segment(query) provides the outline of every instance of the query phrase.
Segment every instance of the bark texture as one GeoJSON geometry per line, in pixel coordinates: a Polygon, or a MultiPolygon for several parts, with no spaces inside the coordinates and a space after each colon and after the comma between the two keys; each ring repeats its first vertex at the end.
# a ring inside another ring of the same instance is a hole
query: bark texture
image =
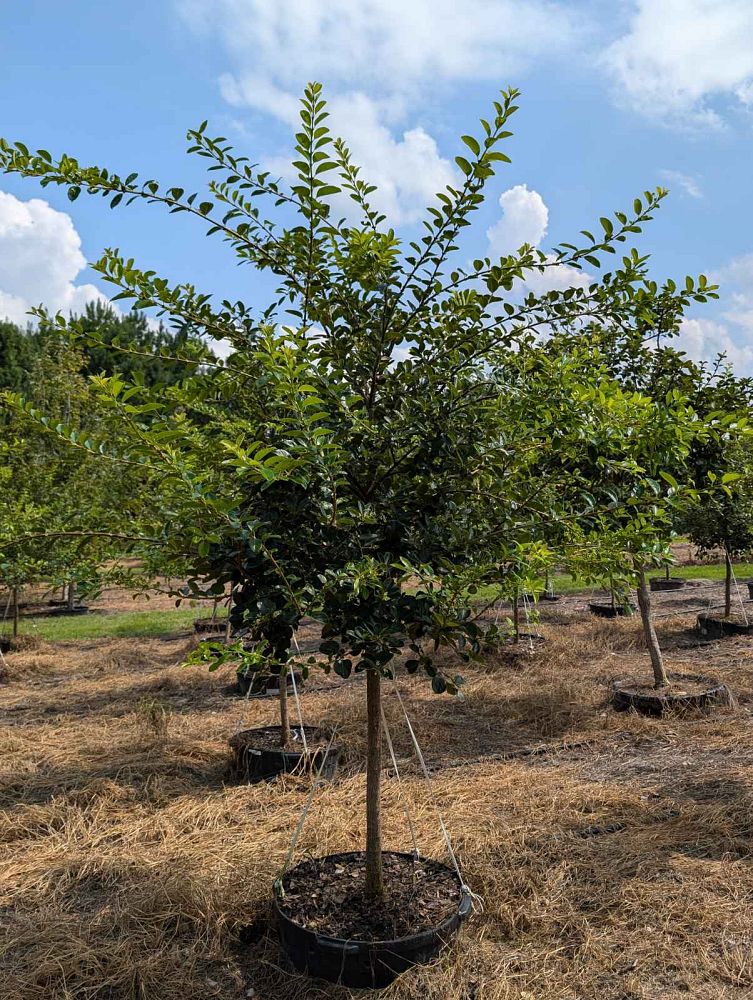
{"type": "Polygon", "coordinates": [[[651,604],[650,591],[645,574],[645,570],[642,566],[639,571],[639,581],[637,591],[638,601],[646,644],[650,655],[654,676],[654,687],[658,689],[669,686],[669,681],[665,669],[662,655],[651,614],[651,604]]]}

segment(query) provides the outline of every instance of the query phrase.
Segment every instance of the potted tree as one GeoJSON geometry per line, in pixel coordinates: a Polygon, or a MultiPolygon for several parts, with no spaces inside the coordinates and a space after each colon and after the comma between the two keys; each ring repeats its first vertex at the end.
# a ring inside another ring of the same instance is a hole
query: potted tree
{"type": "MultiPolygon", "coordinates": [[[[439,194],[420,237],[404,245],[371,201],[373,188],[362,179],[345,143],[330,136],[320,85],[310,84],[303,97],[292,187],[283,188],[201,127],[188,133],[192,151],[208,159],[216,172],[207,198],[115,173],[0,140],[0,167],[67,188],[72,201],[84,190],[117,204],[138,198],[198,218],[228,242],[241,260],[273,275],[279,287],[271,308],[254,314],[241,303],[214,304],[190,284],[174,286],[109,250],[94,268],[140,308],[154,308],[177,324],[189,322],[232,347],[226,362],[185,355],[193,379],[165,394],[116,378],[98,378],[96,391],[122,417],[108,452],[141,463],[160,483],[139,517],[140,543],[207,556],[215,544],[237,553],[235,620],[259,639],[255,655],[286,671],[290,641],[304,615],[314,615],[321,625],[321,654],[341,677],[358,670],[367,678],[366,849],[305,862],[282,875],[274,889],[283,949],[296,969],[354,986],[383,986],[405,968],[436,956],[469,912],[469,893],[455,872],[436,861],[382,850],[380,812],[382,682],[394,676],[397,656],[407,651],[406,670],[427,674],[436,693],[456,692],[461,678],[444,675],[432,652],[449,645],[466,657],[479,649],[481,629],[462,600],[467,569],[493,561],[511,527],[520,538],[525,524],[559,517],[593,519],[600,503],[584,488],[572,492],[569,503],[540,510],[529,457],[509,445],[527,425],[552,449],[551,477],[581,478],[557,450],[590,440],[583,408],[607,411],[613,390],[589,349],[549,356],[536,343],[537,332],[579,327],[595,314],[606,327],[644,314],[657,294],[669,299],[678,313],[689,299],[705,299],[706,282],[656,290],[647,282],[646,259],[632,252],[617,271],[589,286],[522,296],[511,290],[530,271],[597,263],[649,219],[664,194],[647,192],[631,213],[601,219],[601,233],[548,255],[527,246],[507,257],[453,267],[460,235],[482,203],[484,188],[499,162],[518,93],[506,90],[456,160],[460,180],[439,194]],[[264,200],[284,206],[297,223],[281,229],[261,211],[264,200]],[[536,396],[549,400],[558,390],[569,422],[556,423],[550,406],[531,407],[536,396]],[[500,388],[510,372],[519,381],[514,422],[500,388]],[[344,195],[356,206],[357,225],[342,222],[332,203],[344,195]]],[[[623,458],[613,452],[602,465],[612,475],[623,458]]],[[[225,647],[205,653],[214,665],[232,651],[225,647]]],[[[77,328],[59,317],[60,329],[77,328]]]]}
{"type": "Polygon", "coordinates": [[[724,450],[728,472],[716,475],[711,471],[716,489],[707,491],[706,495],[686,512],[685,524],[688,535],[702,554],[722,553],[725,568],[724,585],[724,600],[721,615],[712,611],[698,615],[698,625],[702,634],[715,637],[753,633],[753,623],[748,618],[741,592],[733,593],[734,568],[733,561],[753,551],[753,497],[750,447],[746,443],[728,441],[724,450]],[[736,601],[740,606],[740,614],[733,614],[736,601]]]}

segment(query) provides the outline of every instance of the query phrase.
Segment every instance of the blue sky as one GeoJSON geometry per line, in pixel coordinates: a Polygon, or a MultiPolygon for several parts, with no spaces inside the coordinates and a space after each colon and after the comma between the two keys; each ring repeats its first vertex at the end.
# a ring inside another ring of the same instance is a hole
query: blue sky
{"type": "MultiPolygon", "coordinates": [[[[528,240],[545,248],[591,226],[599,216],[631,205],[634,195],[662,183],[672,194],[638,245],[653,254],[655,276],[705,272],[723,283],[721,302],[693,310],[683,332],[684,347],[698,357],[726,350],[739,371],[753,374],[753,200],[751,196],[751,154],[753,138],[753,0],[465,0],[141,0],[108,4],[71,0],[28,0],[0,5],[0,134],[89,162],[187,187],[202,184],[202,161],[185,157],[185,129],[205,119],[254,159],[282,173],[291,145],[296,99],[306,79],[320,79],[331,101],[332,121],[382,190],[382,204],[401,233],[414,232],[422,205],[454,175],[459,133],[473,131],[501,86],[514,85],[523,92],[507,151],[514,162],[499,171],[468,253],[505,252],[528,240]]],[[[86,300],[108,290],[85,265],[112,245],[173,280],[188,280],[219,296],[263,302],[264,285],[189,221],[146,206],[110,211],[100,199],[69,203],[64,192],[0,175],[0,313],[21,319],[29,305],[42,301],[51,309],[79,309],[86,300]]]]}

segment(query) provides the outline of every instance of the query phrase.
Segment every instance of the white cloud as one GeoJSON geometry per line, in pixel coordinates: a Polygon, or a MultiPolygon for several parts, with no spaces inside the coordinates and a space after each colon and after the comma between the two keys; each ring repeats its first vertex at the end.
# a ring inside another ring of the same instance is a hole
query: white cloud
{"type": "MultiPolygon", "coordinates": [[[[514,186],[501,194],[499,201],[503,213],[500,219],[487,230],[488,254],[493,259],[516,252],[525,243],[537,248],[548,233],[549,210],[541,195],[524,184],[514,186]]],[[[524,284],[526,290],[539,294],[552,290],[562,291],[572,287],[588,287],[593,279],[588,273],[573,267],[554,263],[554,256],[547,255],[548,266],[542,271],[534,270],[527,272],[524,284]]]]}
{"type": "Polygon", "coordinates": [[[503,192],[498,200],[503,212],[502,216],[487,232],[490,255],[497,257],[515,252],[524,244],[538,245],[547,233],[549,213],[547,206],[539,193],[523,184],[515,186],[503,192]]]}
{"type": "Polygon", "coordinates": [[[720,126],[723,120],[714,103],[718,101],[747,103],[753,91],[753,4],[748,0],[637,0],[627,32],[606,49],[601,60],[614,80],[618,100],[648,116],[683,125],[720,126]]]}
{"type": "Polygon", "coordinates": [[[753,253],[747,253],[733,259],[710,275],[711,280],[720,285],[720,297],[721,311],[715,319],[690,317],[682,322],[679,347],[698,360],[711,360],[720,353],[725,353],[738,375],[753,375],[753,253]]]}
{"type": "MultiPolygon", "coordinates": [[[[459,174],[453,163],[441,156],[435,141],[421,126],[406,130],[397,138],[381,121],[385,109],[362,93],[351,93],[334,98],[330,106],[332,128],[335,133],[346,137],[354,162],[363,168],[362,177],[378,188],[369,198],[372,205],[386,214],[389,224],[396,225],[415,222],[424,215],[425,208],[446,185],[459,183],[459,174]]],[[[264,162],[266,167],[289,179],[291,175],[289,159],[280,158],[264,162]]],[[[336,211],[351,218],[357,209],[350,199],[344,196],[337,200],[336,211]]]]}
{"type": "Polygon", "coordinates": [[[698,199],[703,198],[703,193],[697,180],[693,177],[676,170],[665,169],[660,172],[662,177],[671,185],[676,185],[689,196],[698,199]]]}
{"type": "Polygon", "coordinates": [[[753,342],[749,341],[740,343],[733,338],[727,326],[714,320],[703,318],[686,318],[681,323],[680,336],[670,343],[696,360],[712,361],[719,353],[725,354],[737,375],[753,375],[753,342]]]}
{"type": "Polygon", "coordinates": [[[76,285],[75,280],[87,263],[81,251],[81,241],[69,215],[54,209],[44,200],[34,199],[24,202],[5,192],[0,192],[0,316],[21,324],[28,322],[28,309],[41,303],[51,311],[83,311],[86,303],[97,299],[107,301],[105,296],[92,284],[76,285]]]}
{"type": "Polygon", "coordinates": [[[539,295],[547,291],[564,291],[570,288],[587,288],[596,280],[589,272],[567,265],[554,263],[555,257],[547,255],[548,265],[543,272],[537,271],[527,272],[525,280],[526,290],[539,295]]]}
{"type": "Polygon", "coordinates": [[[198,32],[219,35],[241,72],[297,92],[308,79],[322,79],[336,88],[373,85],[384,91],[398,93],[410,85],[474,79],[506,79],[540,57],[563,51],[579,33],[578,17],[561,4],[547,0],[473,0],[463,5],[454,0],[243,0],[176,0],[177,10],[198,32]]]}
{"type": "MultiPolygon", "coordinates": [[[[294,128],[297,121],[299,97],[306,82],[313,79],[324,81],[334,129],[348,140],[356,163],[364,167],[364,178],[378,186],[374,201],[394,225],[415,221],[436,192],[458,178],[453,163],[442,156],[425,123],[414,118],[414,112],[431,88],[435,93],[447,84],[483,79],[506,83],[532,62],[566,52],[580,32],[580,20],[563,4],[549,0],[473,0],[464,6],[453,0],[204,0],[174,0],[181,16],[201,35],[218,37],[228,54],[229,70],[220,77],[220,90],[227,103],[271,114],[294,128]]],[[[284,175],[279,160],[271,166],[284,175]]],[[[352,215],[352,202],[343,203],[352,215]]]]}

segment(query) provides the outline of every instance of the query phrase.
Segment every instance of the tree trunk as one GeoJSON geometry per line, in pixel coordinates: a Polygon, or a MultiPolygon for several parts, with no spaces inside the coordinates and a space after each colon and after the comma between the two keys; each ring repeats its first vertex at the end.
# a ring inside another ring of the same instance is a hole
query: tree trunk
{"type": "Polygon", "coordinates": [[[520,629],[519,624],[519,603],[517,593],[516,593],[513,599],[513,622],[514,642],[517,643],[519,642],[520,629]]]}
{"type": "Polygon", "coordinates": [[[668,582],[670,579],[670,566],[667,562],[667,564],[665,568],[665,578],[668,582]]]}
{"type": "Polygon", "coordinates": [[[13,602],[13,626],[12,631],[13,637],[18,637],[19,619],[19,613],[18,588],[14,587],[12,592],[13,602]]]}
{"type": "Polygon", "coordinates": [[[70,580],[67,587],[67,607],[70,612],[75,608],[76,595],[76,583],[70,580]]]}
{"type": "Polygon", "coordinates": [[[379,671],[371,669],[367,673],[367,767],[366,790],[367,823],[366,846],[366,892],[370,897],[380,897],[383,893],[380,804],[381,754],[381,676],[379,671]]]}
{"type": "Polygon", "coordinates": [[[287,668],[282,666],[279,678],[279,701],[281,734],[280,739],[280,744],[283,748],[289,743],[291,734],[290,729],[288,709],[287,684],[287,668]]]}
{"type": "Polygon", "coordinates": [[[639,582],[637,593],[643,628],[646,644],[649,651],[654,675],[654,687],[658,689],[668,686],[669,682],[664,666],[663,659],[651,615],[651,604],[650,591],[646,579],[644,566],[639,568],[639,582]]]}
{"type": "Polygon", "coordinates": [[[614,587],[613,583],[613,579],[611,574],[609,579],[610,589],[610,597],[611,605],[612,609],[615,609],[616,604],[614,587]]]}
{"type": "Polygon", "coordinates": [[[731,596],[732,574],[732,562],[729,553],[725,547],[725,610],[724,614],[725,618],[729,618],[731,615],[731,596]]]}

